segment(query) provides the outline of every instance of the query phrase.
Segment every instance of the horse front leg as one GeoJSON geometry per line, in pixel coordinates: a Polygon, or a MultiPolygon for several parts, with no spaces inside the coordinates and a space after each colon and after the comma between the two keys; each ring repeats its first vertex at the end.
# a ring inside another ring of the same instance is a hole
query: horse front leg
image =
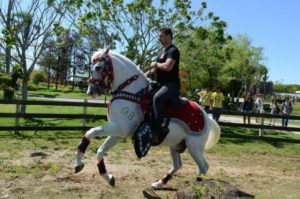
{"type": "Polygon", "coordinates": [[[100,176],[109,184],[112,186],[115,186],[115,180],[112,174],[108,174],[106,168],[104,161],[104,157],[105,153],[118,143],[119,139],[120,139],[119,137],[115,137],[109,136],[102,145],[98,148],[97,153],[97,161],[98,159],[97,165],[100,176]]]}
{"type": "Polygon", "coordinates": [[[83,157],[84,159],[84,154],[91,141],[91,139],[97,136],[103,136],[122,137],[127,137],[128,133],[128,131],[126,131],[126,128],[121,128],[121,124],[117,123],[110,123],[108,124],[103,126],[92,128],[86,132],[80,143],[77,148],[75,159],[75,166],[74,164],[75,169],[75,173],[77,173],[81,171],[84,167],[84,162],[83,157]]]}
{"type": "Polygon", "coordinates": [[[173,165],[172,167],[166,175],[161,179],[151,184],[151,186],[155,189],[159,189],[163,187],[163,186],[167,184],[167,183],[172,177],[182,166],[181,157],[180,158],[180,153],[175,150],[174,148],[170,148],[170,153],[172,160],[173,165]]]}

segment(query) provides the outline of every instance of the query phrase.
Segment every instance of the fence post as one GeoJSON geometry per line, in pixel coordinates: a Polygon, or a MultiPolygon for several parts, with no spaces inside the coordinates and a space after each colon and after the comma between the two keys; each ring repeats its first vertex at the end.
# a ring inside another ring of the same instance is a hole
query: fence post
{"type": "Polygon", "coordinates": [[[19,121],[20,107],[20,103],[17,102],[16,105],[16,115],[17,113],[15,120],[15,129],[14,134],[19,134],[19,131],[17,129],[19,126],[19,121]]]}
{"type": "MultiPolygon", "coordinates": [[[[261,126],[262,126],[259,130],[259,136],[263,136],[264,130],[263,128],[264,124],[264,117],[261,116],[260,118],[261,122],[261,126]]],[[[261,114],[261,113],[260,112],[260,114],[261,114]]]]}
{"type": "Polygon", "coordinates": [[[82,126],[85,127],[86,127],[86,123],[87,123],[86,119],[87,111],[87,99],[84,99],[85,106],[84,104],[83,109],[83,115],[82,126]]]}

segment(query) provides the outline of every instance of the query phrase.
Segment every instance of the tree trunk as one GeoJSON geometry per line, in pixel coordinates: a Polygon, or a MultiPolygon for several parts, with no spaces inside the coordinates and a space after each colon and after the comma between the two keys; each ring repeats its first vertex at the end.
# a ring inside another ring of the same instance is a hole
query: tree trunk
{"type": "MultiPolygon", "coordinates": [[[[10,0],[8,3],[7,15],[6,16],[5,27],[6,29],[10,34],[11,30],[11,24],[13,19],[12,16],[12,12],[14,1],[15,0],[10,0]]],[[[8,46],[8,43],[6,43],[5,53],[5,57],[6,71],[7,74],[10,73],[11,54],[11,50],[8,46]]]]}
{"type": "Polygon", "coordinates": [[[55,80],[55,90],[59,89],[58,88],[58,82],[59,76],[59,72],[57,70],[55,80]]]}
{"type": "Polygon", "coordinates": [[[50,87],[50,77],[51,79],[50,67],[48,67],[48,75],[47,88],[49,91],[50,87]]]}
{"type": "MultiPolygon", "coordinates": [[[[27,74],[26,75],[24,74],[22,86],[22,100],[27,100],[28,92],[27,94],[28,90],[28,82],[29,78],[27,74]]],[[[26,113],[26,105],[22,104],[21,107],[21,113],[26,113]]]]}
{"type": "Polygon", "coordinates": [[[5,52],[5,56],[6,70],[6,74],[9,74],[10,73],[10,69],[11,57],[10,58],[11,54],[11,49],[7,47],[6,46],[5,52]]]}

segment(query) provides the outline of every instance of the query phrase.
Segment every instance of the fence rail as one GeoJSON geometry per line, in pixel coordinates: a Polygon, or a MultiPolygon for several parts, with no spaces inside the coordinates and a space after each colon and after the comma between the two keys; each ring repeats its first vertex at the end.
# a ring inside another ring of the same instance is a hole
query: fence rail
{"type": "MultiPolygon", "coordinates": [[[[0,100],[0,104],[16,104],[16,113],[0,113],[0,118],[15,118],[15,126],[0,126],[0,131],[30,131],[34,130],[37,131],[60,130],[86,130],[90,128],[86,124],[86,119],[106,119],[106,115],[93,115],[87,114],[87,107],[105,107],[108,105],[104,103],[92,103],[85,100],[85,102],[72,102],[50,101],[36,101],[30,100],[26,101],[18,100],[4,100],[0,100]],[[76,106],[83,107],[83,111],[82,114],[60,114],[38,113],[20,113],[20,105],[40,105],[63,106],[76,106]],[[78,119],[82,119],[82,126],[20,126],[19,122],[19,118],[31,119],[36,118],[57,118],[78,119]]],[[[264,129],[269,129],[285,131],[295,131],[300,132],[300,127],[292,127],[270,126],[264,125],[263,123],[259,124],[248,124],[228,122],[218,122],[222,126],[252,128],[259,129],[259,135],[262,136],[264,129]]],[[[243,117],[244,116],[256,117],[265,118],[282,118],[282,115],[274,115],[263,113],[247,113],[237,112],[223,111],[221,115],[239,116],[243,117]]],[[[300,120],[300,116],[289,116],[287,119],[300,120]]]]}

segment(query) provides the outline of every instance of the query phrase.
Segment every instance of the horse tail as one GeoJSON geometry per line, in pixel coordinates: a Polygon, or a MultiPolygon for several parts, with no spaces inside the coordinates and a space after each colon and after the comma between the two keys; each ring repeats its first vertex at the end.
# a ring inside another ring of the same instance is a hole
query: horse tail
{"type": "Polygon", "coordinates": [[[220,127],[217,123],[216,121],[209,117],[207,117],[207,121],[210,128],[209,129],[209,133],[207,141],[205,145],[205,150],[210,149],[217,143],[220,138],[220,135],[221,131],[220,127]]]}

